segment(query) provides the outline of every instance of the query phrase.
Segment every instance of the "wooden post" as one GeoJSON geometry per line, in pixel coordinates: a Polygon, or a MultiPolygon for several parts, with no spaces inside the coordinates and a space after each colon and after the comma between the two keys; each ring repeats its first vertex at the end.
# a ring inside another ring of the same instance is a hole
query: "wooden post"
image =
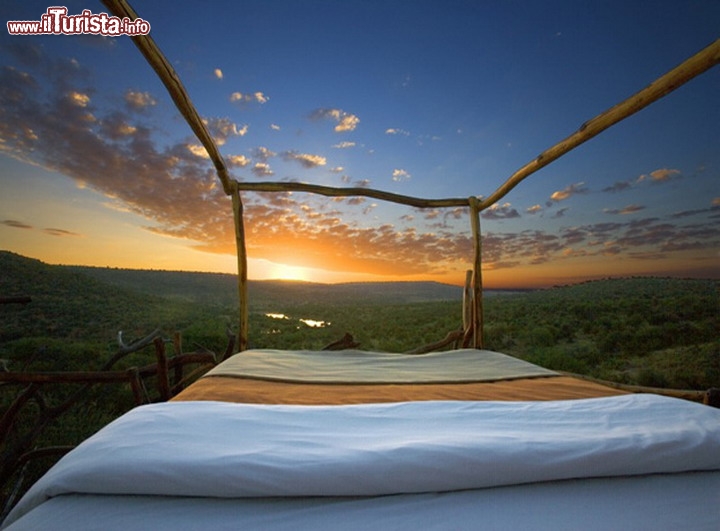
{"type": "Polygon", "coordinates": [[[246,247],[243,214],[243,207],[239,189],[236,187],[232,195],[238,267],[238,287],[239,309],[238,351],[242,352],[247,349],[248,343],[248,302],[247,279],[247,252],[246,247]]]}
{"type": "MultiPolygon", "coordinates": [[[[173,337],[174,357],[176,358],[182,355],[182,336],[180,332],[176,331],[173,337]]],[[[174,364],[174,370],[173,385],[176,385],[183,380],[183,364],[174,364]]]]}
{"type": "Polygon", "coordinates": [[[471,196],[468,200],[470,208],[470,213],[474,247],[474,254],[472,276],[472,298],[473,304],[472,308],[473,336],[473,347],[477,349],[483,349],[483,316],[482,293],[482,275],[481,271],[482,261],[481,235],[480,224],[480,202],[477,197],[471,196]]]}
{"type": "Polygon", "coordinates": [[[168,374],[168,360],[165,351],[164,340],[161,338],[156,338],[154,342],[157,360],[157,369],[158,389],[161,401],[167,401],[171,398],[168,374]]]}
{"type": "Polygon", "coordinates": [[[467,270],[463,294],[463,330],[466,335],[472,326],[473,306],[472,288],[473,276],[473,270],[467,270]]]}
{"type": "Polygon", "coordinates": [[[132,367],[126,370],[135,402],[135,404],[138,406],[143,404],[143,400],[142,385],[137,367],[132,367]]]}

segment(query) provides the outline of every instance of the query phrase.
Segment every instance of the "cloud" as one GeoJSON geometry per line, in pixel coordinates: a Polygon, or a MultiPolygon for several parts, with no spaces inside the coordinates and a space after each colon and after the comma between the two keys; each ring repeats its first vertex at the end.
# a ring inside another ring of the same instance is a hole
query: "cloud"
{"type": "Polygon", "coordinates": [[[44,228],[44,232],[49,235],[59,237],[71,236],[72,237],[78,237],[82,235],[80,234],[62,229],[54,228],[44,228]]]}
{"type": "Polygon", "coordinates": [[[102,135],[110,138],[114,140],[126,140],[136,134],[138,131],[139,126],[128,124],[128,117],[116,112],[116,113],[108,115],[98,122],[102,135]]]}
{"type": "Polygon", "coordinates": [[[631,214],[638,212],[646,208],[645,206],[632,204],[620,209],[604,209],[603,212],[611,214],[618,214],[622,215],[631,214]]]}
{"type": "Polygon", "coordinates": [[[210,158],[205,147],[200,144],[187,144],[186,147],[191,153],[197,157],[206,159],[210,158]]]}
{"type": "MultiPolygon", "coordinates": [[[[208,252],[235,253],[231,205],[217,185],[217,177],[197,142],[168,142],[165,132],[142,127],[119,108],[100,113],[98,123],[87,122],[83,117],[91,106],[57,105],[58,95],[51,90],[44,91],[30,76],[7,72],[0,83],[0,136],[4,152],[27,159],[65,175],[112,198],[117,205],[148,220],[147,230],[158,234],[186,239],[193,248],[208,252]],[[19,102],[10,105],[7,99],[20,95],[19,102]],[[24,87],[22,92],[13,91],[13,87],[24,87]]],[[[298,262],[319,267],[392,274],[409,274],[444,268],[463,255],[456,252],[467,240],[462,236],[440,236],[420,231],[399,232],[390,225],[373,228],[359,228],[326,209],[306,208],[289,194],[243,194],[251,197],[245,204],[249,252],[252,257],[298,262]],[[329,250],[339,248],[344,252],[333,254],[329,250]]],[[[229,163],[250,167],[253,174],[264,177],[274,174],[267,161],[277,154],[262,146],[253,151],[254,164],[245,156],[228,157],[229,163]]],[[[208,124],[214,135],[223,138],[239,134],[241,129],[228,119],[210,119],[208,124]]],[[[288,153],[293,159],[311,167],[322,163],[322,157],[300,153],[288,153]]],[[[352,198],[344,204],[368,212],[376,207],[364,198],[352,198]]],[[[147,103],[147,99],[131,98],[125,102],[147,103]]],[[[370,181],[357,181],[356,186],[368,186],[370,181]]],[[[21,226],[11,221],[5,225],[21,226]]]]}
{"type": "Polygon", "coordinates": [[[318,155],[300,153],[293,151],[287,151],[282,154],[283,159],[287,161],[295,161],[305,168],[309,169],[312,168],[326,165],[326,158],[318,155]]]}
{"type": "Polygon", "coordinates": [[[638,182],[649,180],[654,183],[661,183],[669,181],[674,179],[681,175],[680,171],[676,169],[668,169],[664,168],[653,171],[648,175],[642,175],[638,178],[638,182]]]}
{"type": "MultiPolygon", "coordinates": [[[[470,240],[465,235],[439,234],[419,231],[415,228],[400,230],[388,223],[375,227],[359,227],[337,212],[314,208],[307,203],[298,201],[294,195],[286,196],[281,204],[271,205],[253,198],[259,194],[249,194],[245,201],[247,217],[253,221],[247,225],[250,255],[262,256],[267,259],[299,265],[377,274],[400,275],[419,274],[430,270],[439,271],[454,267],[461,271],[466,267],[465,258],[471,247],[470,240]],[[303,249],[289,257],[287,249],[303,249]]],[[[338,198],[350,207],[361,207],[363,215],[369,215],[378,203],[367,204],[367,198],[338,198]]]]}
{"type": "Polygon", "coordinates": [[[225,144],[228,138],[235,136],[244,136],[248,130],[248,125],[244,125],[240,127],[228,118],[203,118],[203,122],[207,127],[210,133],[219,147],[225,144]]]}
{"type": "Polygon", "coordinates": [[[526,209],[526,212],[533,215],[543,211],[541,205],[536,204],[526,209]]]}
{"type": "Polygon", "coordinates": [[[261,146],[254,149],[252,153],[253,158],[257,159],[261,161],[265,162],[269,159],[276,156],[278,154],[265,147],[261,146]]]}
{"type": "Polygon", "coordinates": [[[124,99],[130,108],[136,110],[141,110],[156,105],[156,100],[147,92],[141,92],[130,90],[125,91],[124,99]]]}
{"type": "Polygon", "coordinates": [[[159,132],[160,140],[156,142],[151,135],[156,131],[140,125],[127,107],[148,109],[152,103],[146,92],[124,91],[123,107],[100,110],[92,107],[92,102],[82,97],[89,95],[86,80],[82,80],[82,88],[72,85],[77,81],[72,74],[56,82],[67,89],[59,92],[48,78],[50,72],[59,72],[44,60],[41,68],[28,72],[3,70],[0,75],[0,151],[17,159],[34,163],[54,172],[61,173],[123,205],[127,210],[148,220],[149,230],[160,233],[212,244],[232,236],[232,220],[227,218],[228,199],[217,188],[217,179],[209,161],[190,152],[187,142],[168,142],[163,132],[159,132]],[[26,87],[21,98],[17,99],[13,89],[18,85],[26,87]],[[98,115],[96,121],[88,121],[88,110],[98,115]]]}
{"type": "Polygon", "coordinates": [[[281,127],[279,125],[275,124],[270,124],[270,129],[277,131],[281,130],[281,127]]]}
{"type": "Polygon", "coordinates": [[[392,180],[398,182],[406,181],[411,179],[411,175],[405,170],[403,169],[394,169],[392,175],[392,180]]]}
{"type": "Polygon", "coordinates": [[[570,185],[562,190],[556,191],[551,195],[550,200],[557,202],[562,201],[567,199],[574,195],[587,193],[588,191],[583,182],[570,185]]]}
{"type": "Polygon", "coordinates": [[[720,213],[720,201],[714,200],[711,207],[702,209],[696,209],[674,212],[669,216],[674,219],[706,214],[716,214],[720,213]]]}
{"type": "Polygon", "coordinates": [[[270,168],[269,164],[262,162],[257,162],[252,168],[251,170],[254,175],[259,178],[272,176],[274,173],[270,168]]]}
{"type": "Polygon", "coordinates": [[[229,166],[240,167],[245,167],[250,164],[251,160],[243,155],[231,155],[224,157],[229,166]]]}
{"type": "Polygon", "coordinates": [[[360,121],[358,117],[352,114],[346,112],[340,109],[335,109],[321,108],[313,111],[310,115],[310,120],[319,120],[328,119],[338,122],[334,129],[335,132],[346,132],[355,130],[360,121]]]}
{"type": "Polygon", "coordinates": [[[521,217],[515,208],[512,208],[510,203],[505,203],[501,205],[496,203],[481,212],[481,218],[489,220],[496,220],[517,218],[521,217]]]}
{"type": "Polygon", "coordinates": [[[720,228],[713,222],[684,225],[666,222],[659,218],[649,217],[622,223],[598,223],[562,228],[557,235],[541,230],[501,233],[486,230],[483,239],[484,269],[498,269],[550,262],[555,263],[580,257],[595,257],[622,256],[632,260],[658,260],[672,257],[674,253],[712,249],[720,246],[720,228]]]}
{"type": "Polygon", "coordinates": [[[628,181],[616,181],[612,186],[604,188],[602,191],[605,192],[616,193],[624,191],[629,189],[632,187],[632,183],[628,181]]]}
{"type": "Polygon", "coordinates": [[[390,128],[385,131],[385,134],[392,135],[396,135],[409,136],[410,134],[409,132],[402,129],[392,128],[390,128]]]}
{"type": "MultiPolygon", "coordinates": [[[[55,67],[42,57],[37,66],[26,71],[10,68],[0,69],[0,152],[62,174],[106,196],[120,209],[145,218],[149,232],[182,239],[192,248],[206,252],[235,254],[235,243],[230,200],[223,193],[210,161],[202,155],[196,141],[174,138],[167,132],[137,121],[157,111],[146,92],[117,90],[125,99],[109,96],[103,100],[115,106],[100,108],[86,79],[76,83],[77,66],[55,67]],[[84,106],[72,103],[80,100],[66,97],[72,93],[89,96],[84,106]],[[133,112],[144,108],[144,116],[133,112]],[[96,120],[87,120],[90,112],[96,120]]],[[[439,224],[466,216],[461,209],[419,210],[399,218],[398,227],[389,223],[366,228],[367,219],[373,217],[375,205],[364,198],[351,198],[341,203],[346,217],[333,210],[339,203],[306,199],[307,194],[269,194],[243,193],[249,256],[319,268],[392,275],[432,274],[456,271],[461,277],[473,248],[469,228],[448,230],[439,224]]],[[[484,231],[483,252],[486,268],[497,269],[551,261],[573,260],[580,256],[620,255],[638,258],[720,247],[720,228],[715,220],[702,219],[699,211],[674,218],[611,218],[622,222],[586,224],[562,229],[557,233],[535,230],[515,232],[484,231]]],[[[243,155],[227,156],[230,166],[245,167],[260,178],[274,174],[267,161],[278,155],[262,145],[252,151],[252,159],[243,155]]],[[[243,128],[229,119],[208,119],[209,128],[222,139],[240,135],[243,128]]],[[[520,216],[507,202],[485,212],[499,220],[520,216]]],[[[560,191],[555,201],[586,191],[582,182],[560,191]]],[[[285,152],[313,167],[321,159],[294,152],[285,152]]],[[[30,225],[11,219],[1,223],[7,227],[32,229],[30,225]]],[[[52,228],[54,236],[70,236],[75,233],[52,228]]],[[[369,180],[355,180],[354,186],[370,186],[369,180]]],[[[538,213],[542,209],[537,205],[528,209],[538,213]]],[[[343,182],[351,182],[350,177],[342,176],[343,182]]]]}
{"type": "Polygon", "coordinates": [[[681,175],[680,171],[676,169],[659,169],[653,171],[648,174],[642,174],[636,180],[617,181],[612,185],[603,189],[602,192],[617,193],[626,191],[633,188],[637,184],[647,181],[653,183],[663,183],[673,180],[681,175]]]}
{"type": "Polygon", "coordinates": [[[445,209],[445,219],[451,218],[457,220],[461,219],[468,214],[468,209],[464,207],[456,207],[450,210],[445,209]]]}
{"type": "Polygon", "coordinates": [[[357,144],[354,142],[344,141],[339,143],[332,146],[333,148],[344,149],[350,148],[355,146],[357,144]]]}
{"type": "Polygon", "coordinates": [[[218,68],[214,69],[214,75],[218,80],[222,80],[224,76],[222,70],[218,68]]]}
{"type": "Polygon", "coordinates": [[[24,223],[16,220],[6,219],[1,222],[3,225],[14,228],[27,229],[33,229],[33,226],[24,223]]]}
{"type": "MultiPolygon", "coordinates": [[[[63,229],[55,228],[46,228],[41,231],[48,235],[61,237],[68,236],[78,237],[82,235],[81,234],[63,229]]],[[[34,230],[34,227],[23,222],[16,220],[7,219],[0,222],[0,224],[13,228],[30,230],[34,230]]]]}
{"type": "Polygon", "coordinates": [[[270,98],[261,92],[247,93],[233,92],[229,98],[232,103],[258,103],[263,104],[268,102],[270,98]]]}
{"type": "Polygon", "coordinates": [[[90,97],[86,94],[80,92],[74,91],[70,91],[66,96],[68,102],[79,107],[87,107],[90,102],[90,97]]]}

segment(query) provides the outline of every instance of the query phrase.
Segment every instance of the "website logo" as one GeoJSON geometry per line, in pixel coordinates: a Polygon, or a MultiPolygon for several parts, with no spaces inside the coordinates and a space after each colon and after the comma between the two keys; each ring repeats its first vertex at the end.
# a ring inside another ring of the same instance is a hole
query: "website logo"
{"type": "Polygon", "coordinates": [[[102,13],[93,13],[87,9],[76,15],[68,15],[68,9],[63,6],[47,7],[46,13],[42,14],[39,21],[7,21],[7,28],[10,35],[68,35],[87,34],[109,36],[114,37],[124,35],[132,36],[149,34],[151,28],[150,23],[140,18],[133,20],[126,17],[122,18],[102,13]]]}

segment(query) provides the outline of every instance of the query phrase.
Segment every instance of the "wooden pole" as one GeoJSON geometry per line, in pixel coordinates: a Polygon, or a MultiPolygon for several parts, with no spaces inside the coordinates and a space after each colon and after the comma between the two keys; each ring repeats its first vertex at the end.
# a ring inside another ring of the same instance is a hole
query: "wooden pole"
{"type": "MultiPolygon", "coordinates": [[[[178,75],[150,35],[135,35],[131,38],[149,64],[155,71],[182,115],[208,153],[210,158],[213,163],[226,195],[230,195],[233,189],[227,168],[216,144],[193,104],[178,75]]],[[[132,7],[124,0],[102,0],[108,9],[116,16],[134,20],[139,17],[132,7]]]]}
{"type": "Polygon", "coordinates": [[[293,191],[313,193],[333,197],[341,197],[362,196],[420,208],[430,208],[463,207],[468,205],[467,198],[455,198],[427,199],[377,190],[371,188],[355,187],[340,188],[297,182],[237,182],[238,188],[245,191],[268,192],[293,191]]]}
{"type": "Polygon", "coordinates": [[[472,288],[474,275],[472,270],[467,270],[463,293],[463,329],[466,334],[473,327],[473,305],[472,288]]]}
{"type": "Polygon", "coordinates": [[[154,343],[156,352],[157,364],[157,381],[160,398],[163,402],[167,401],[171,398],[170,391],[168,368],[168,362],[163,339],[161,338],[155,338],[154,343]]]}
{"type": "Polygon", "coordinates": [[[477,349],[483,349],[483,315],[482,292],[482,255],[480,221],[480,200],[476,197],[472,196],[468,200],[470,207],[470,215],[473,238],[474,249],[472,289],[473,311],[473,347],[477,349]]]}
{"type": "Polygon", "coordinates": [[[247,265],[247,253],[245,237],[243,214],[243,206],[239,188],[236,187],[232,195],[237,253],[238,281],[239,317],[238,342],[237,346],[239,352],[246,350],[248,345],[248,314],[247,265]]]}

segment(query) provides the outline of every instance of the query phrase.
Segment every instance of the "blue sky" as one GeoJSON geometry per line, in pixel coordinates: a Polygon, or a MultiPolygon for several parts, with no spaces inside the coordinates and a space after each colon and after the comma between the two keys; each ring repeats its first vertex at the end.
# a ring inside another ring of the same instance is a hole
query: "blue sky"
{"type": "MultiPolygon", "coordinates": [[[[720,36],[720,3],[713,1],[274,1],[251,2],[133,2],[134,9],[152,25],[151,34],[176,69],[237,180],[295,180],[335,186],[363,186],[427,198],[488,196],[514,171],[596,115],[634,93],[720,36]]],[[[0,40],[0,247],[49,262],[147,268],[235,271],[231,209],[203,152],[152,71],[128,37],[70,36],[12,36],[4,32],[0,40]]],[[[720,68],[715,68],[532,176],[483,215],[485,282],[491,286],[540,286],[627,274],[720,277],[720,68]]],[[[469,218],[464,209],[421,210],[364,199],[335,200],[295,193],[275,195],[245,194],[251,278],[300,278],[314,281],[424,279],[460,283],[471,259],[469,218]]],[[[49,5],[34,1],[5,1],[0,8],[3,20],[39,20],[49,5]]],[[[67,2],[68,14],[107,12],[101,3],[67,2]]]]}

